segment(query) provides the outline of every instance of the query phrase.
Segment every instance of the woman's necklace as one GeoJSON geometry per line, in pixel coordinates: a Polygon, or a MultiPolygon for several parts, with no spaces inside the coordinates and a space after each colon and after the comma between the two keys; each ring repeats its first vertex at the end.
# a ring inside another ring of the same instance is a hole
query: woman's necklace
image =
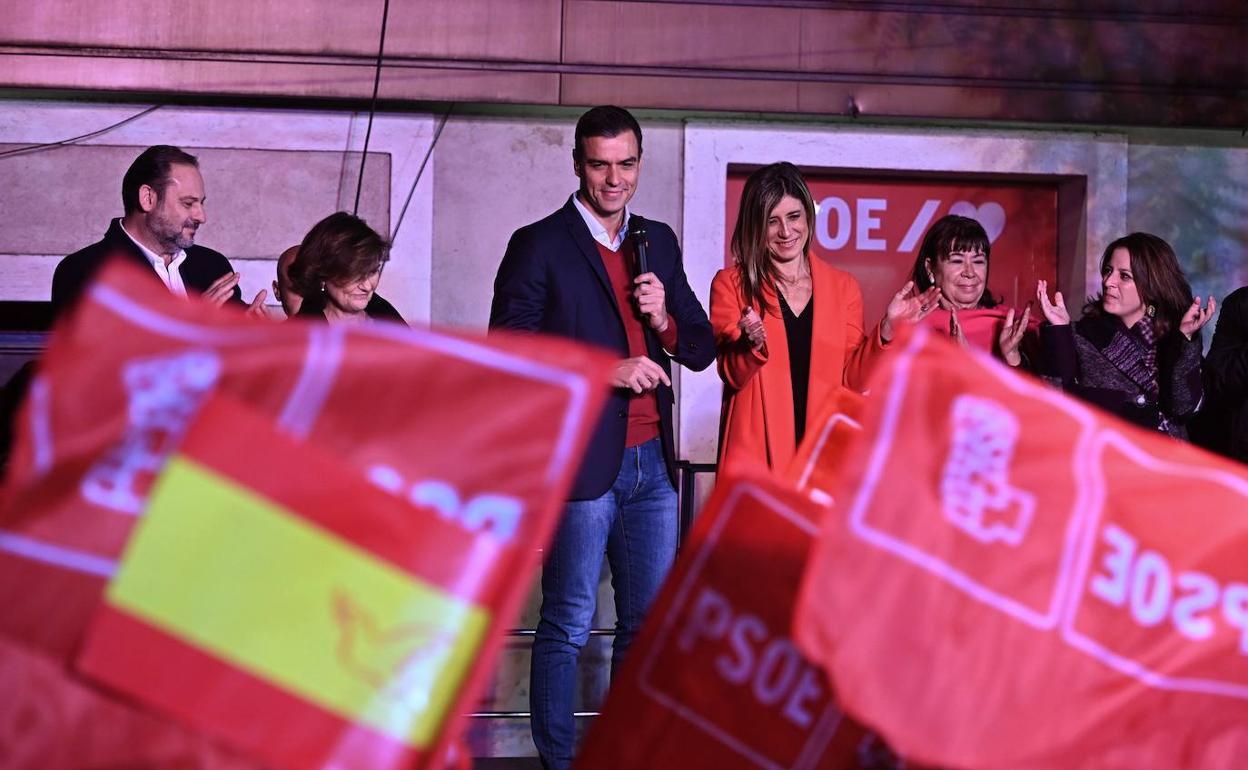
{"type": "Polygon", "coordinates": [[[779,275],[778,288],[790,310],[796,315],[800,316],[810,300],[812,293],[812,283],[810,274],[808,269],[799,268],[798,274],[791,279],[781,274],[779,275]]]}

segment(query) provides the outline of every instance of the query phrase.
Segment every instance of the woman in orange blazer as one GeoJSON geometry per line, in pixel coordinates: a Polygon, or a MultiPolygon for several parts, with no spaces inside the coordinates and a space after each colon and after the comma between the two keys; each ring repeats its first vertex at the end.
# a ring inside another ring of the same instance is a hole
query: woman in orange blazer
{"type": "Polygon", "coordinates": [[[716,338],[718,370],[724,384],[720,436],[720,471],[747,465],[762,465],[782,472],[792,459],[807,427],[806,420],[841,386],[862,390],[872,354],[880,349],[879,333],[864,334],[861,289],[853,276],[808,255],[815,213],[811,194],[796,167],[787,162],[769,165],[751,174],[744,187],[738,218],[731,243],[736,265],[718,272],[711,285],[710,318],[716,338]]]}

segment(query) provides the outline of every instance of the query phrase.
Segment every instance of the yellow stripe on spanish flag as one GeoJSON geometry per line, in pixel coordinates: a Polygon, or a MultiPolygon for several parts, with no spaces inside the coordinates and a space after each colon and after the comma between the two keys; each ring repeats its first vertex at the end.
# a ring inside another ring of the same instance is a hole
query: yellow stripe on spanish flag
{"type": "MultiPolygon", "coordinates": [[[[108,587],[107,599],[113,605],[280,688],[296,694],[348,720],[365,723],[415,748],[430,747],[451,700],[482,641],[489,613],[407,573],[184,456],[172,458],[152,493],[146,514],[129,543],[120,571],[108,587]]],[[[352,500],[338,502],[350,516],[352,500]]]]}

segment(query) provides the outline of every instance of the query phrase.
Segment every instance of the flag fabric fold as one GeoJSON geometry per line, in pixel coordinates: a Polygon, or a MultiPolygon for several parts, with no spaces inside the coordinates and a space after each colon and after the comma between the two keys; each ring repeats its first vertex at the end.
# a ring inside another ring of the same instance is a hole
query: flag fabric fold
{"type": "Polygon", "coordinates": [[[862,431],[847,456],[836,491],[837,513],[824,518],[796,606],[794,635],[803,651],[829,673],[844,709],[881,735],[910,762],[961,768],[1234,768],[1248,749],[1248,570],[1240,556],[1248,546],[1248,474],[1239,466],[1180,442],[1124,424],[990,359],[920,329],[901,341],[877,370],[862,417],[862,431]]]}
{"type": "MultiPolygon", "coordinates": [[[[609,358],[569,342],[535,337],[480,338],[379,324],[355,328],[260,321],[153,292],[128,266],[109,267],[49,343],[18,421],[18,440],[0,503],[0,638],[59,667],[75,688],[94,681],[133,698],[127,717],[141,721],[169,715],[168,730],[282,767],[431,767],[445,756],[481,691],[511,617],[517,613],[606,392],[609,358]]],[[[87,758],[100,764],[145,756],[140,748],[87,758]]]]}

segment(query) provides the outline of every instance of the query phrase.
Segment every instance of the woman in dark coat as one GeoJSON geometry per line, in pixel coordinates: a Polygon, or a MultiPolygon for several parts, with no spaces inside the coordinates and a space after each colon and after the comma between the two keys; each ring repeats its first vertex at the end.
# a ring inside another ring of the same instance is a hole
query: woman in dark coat
{"type": "Polygon", "coordinates": [[[390,244],[363,220],[345,212],[337,212],[318,222],[304,238],[294,262],[289,269],[290,280],[303,299],[296,316],[317,318],[333,323],[355,323],[371,320],[404,321],[395,308],[376,293],[384,265],[388,259],[390,244]]]}
{"type": "Polygon", "coordinates": [[[1102,294],[1085,305],[1083,317],[1073,325],[1060,292],[1050,302],[1045,281],[1038,282],[1037,293],[1047,324],[1040,330],[1044,347],[1044,374],[1069,392],[1126,420],[1179,438],[1188,438],[1185,424],[1201,402],[1202,390],[1200,365],[1202,344],[1199,332],[1216,309],[1212,296],[1204,309],[1194,297],[1172,248],[1163,240],[1147,233],[1133,233],[1109,244],[1101,258],[1102,294]]]}

